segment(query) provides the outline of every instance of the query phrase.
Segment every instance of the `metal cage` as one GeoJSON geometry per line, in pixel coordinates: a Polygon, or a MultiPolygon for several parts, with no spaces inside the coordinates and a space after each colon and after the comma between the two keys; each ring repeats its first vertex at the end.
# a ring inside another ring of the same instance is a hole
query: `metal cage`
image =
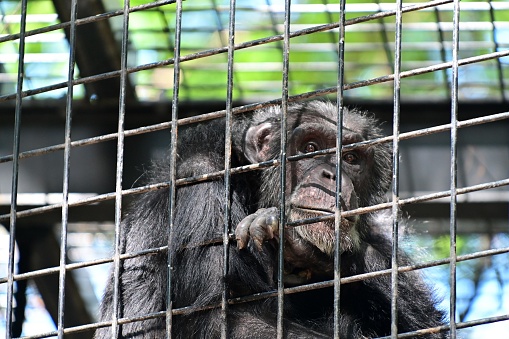
{"type": "MultiPolygon", "coordinates": [[[[142,320],[116,317],[107,322],[96,322],[95,308],[103,283],[90,278],[108,267],[128,258],[162,252],[166,248],[152,248],[139,253],[120,253],[118,236],[124,205],[142,193],[168,187],[170,206],[174,206],[176,187],[189,182],[207,180],[207,176],[176,180],[175,168],[177,132],[181,126],[224,117],[230,122],[233,116],[271,105],[281,105],[284,113],[289,103],[316,98],[338,101],[338,117],[349,104],[366,108],[384,121],[388,137],[369,142],[393,144],[393,187],[387,203],[356,211],[390,210],[393,216],[393,252],[403,245],[403,226],[397,221],[401,211],[409,214],[416,236],[409,251],[419,252],[415,265],[400,267],[394,258],[391,270],[376,273],[392,276],[394,294],[400,272],[441,268],[448,326],[399,335],[396,324],[397,304],[393,295],[393,338],[447,330],[451,337],[509,332],[509,236],[509,188],[509,3],[502,1],[360,1],[304,0],[228,1],[210,0],[110,1],[96,0],[0,1],[0,5],[0,223],[5,226],[4,269],[0,275],[1,307],[4,312],[5,337],[41,338],[48,337],[90,338],[95,328],[142,320]],[[138,186],[139,168],[168,150],[172,155],[170,181],[138,186]],[[54,330],[21,327],[31,316],[25,312],[33,281],[54,323],[54,330]],[[499,305],[474,306],[482,281],[496,285],[499,305]],[[457,271],[463,269],[476,273],[468,279],[457,271]],[[461,284],[473,284],[470,295],[461,284]],[[424,248],[440,249],[426,256],[424,248]],[[483,327],[485,332],[471,331],[483,327]]],[[[297,293],[280,281],[277,290],[258,297],[278,299],[278,338],[283,338],[283,306],[286,293],[297,293]]],[[[335,288],[335,313],[340,314],[341,285],[364,277],[336,277],[327,283],[335,288]]],[[[224,177],[226,195],[230,176],[239,171],[226,161],[224,171],[212,175],[224,177]]],[[[170,318],[183,310],[172,308],[169,300],[167,311],[144,316],[170,318]]],[[[281,167],[281,187],[285,187],[285,152],[274,165],[281,167]]],[[[229,300],[226,294],[219,306],[228,317],[228,305],[243,300],[229,300]]],[[[223,244],[227,252],[232,225],[225,225],[223,244]]],[[[224,206],[227,220],[230,206],[224,206]]],[[[167,330],[171,338],[171,320],[167,330]]]]}

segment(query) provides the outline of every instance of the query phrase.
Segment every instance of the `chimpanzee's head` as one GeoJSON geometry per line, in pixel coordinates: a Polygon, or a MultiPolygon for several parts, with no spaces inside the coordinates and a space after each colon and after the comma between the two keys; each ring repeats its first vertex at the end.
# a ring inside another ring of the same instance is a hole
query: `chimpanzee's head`
{"type": "MultiPolygon", "coordinates": [[[[286,174],[286,204],[288,220],[292,221],[316,217],[334,213],[336,190],[336,155],[332,154],[305,158],[287,163],[286,174]]],[[[341,210],[346,211],[381,202],[390,185],[391,169],[391,155],[389,146],[383,143],[374,146],[358,147],[341,153],[341,210]]],[[[300,155],[336,147],[337,123],[337,107],[329,102],[314,101],[301,104],[293,104],[288,107],[287,132],[287,156],[300,155]]],[[[255,163],[278,158],[280,153],[280,129],[281,107],[272,107],[255,112],[245,135],[244,154],[250,162],[255,163]]],[[[356,110],[345,109],[343,117],[342,146],[377,138],[381,136],[380,130],[375,120],[356,110]]],[[[334,219],[295,227],[296,236],[327,254],[331,255],[334,250],[334,219]]],[[[341,219],[341,242],[340,247],[342,251],[351,251],[358,247],[366,224],[363,220],[366,216],[357,215],[341,219]]],[[[271,168],[264,171],[260,191],[262,207],[279,206],[279,168],[271,168]]]]}

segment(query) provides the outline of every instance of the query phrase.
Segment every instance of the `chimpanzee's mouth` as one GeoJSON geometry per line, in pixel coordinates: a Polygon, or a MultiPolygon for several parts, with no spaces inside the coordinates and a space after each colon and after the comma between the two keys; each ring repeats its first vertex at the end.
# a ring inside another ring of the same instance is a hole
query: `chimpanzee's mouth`
{"type": "Polygon", "coordinates": [[[326,215],[334,214],[334,211],[328,209],[322,208],[310,207],[304,206],[300,206],[294,205],[293,208],[301,211],[305,213],[313,214],[326,215]]]}
{"type": "MultiPolygon", "coordinates": [[[[293,205],[292,208],[304,214],[309,215],[316,215],[317,217],[321,216],[332,215],[334,214],[334,211],[329,209],[324,208],[320,208],[307,206],[293,205]]],[[[357,220],[357,217],[358,216],[354,215],[345,217],[343,218],[350,222],[354,224],[357,220]]]]}
{"type": "MultiPolygon", "coordinates": [[[[292,205],[290,216],[290,221],[303,221],[306,219],[305,223],[294,228],[295,232],[298,236],[324,253],[330,255],[334,253],[336,238],[334,213],[331,208],[313,207],[315,206],[292,205]]],[[[355,247],[358,242],[356,227],[357,216],[345,218],[341,218],[339,226],[341,230],[340,239],[342,252],[355,247]]]]}

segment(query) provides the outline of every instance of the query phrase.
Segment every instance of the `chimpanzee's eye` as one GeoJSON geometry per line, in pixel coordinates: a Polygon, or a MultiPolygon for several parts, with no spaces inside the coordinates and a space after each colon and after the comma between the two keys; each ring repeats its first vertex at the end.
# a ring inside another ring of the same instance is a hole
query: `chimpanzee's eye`
{"type": "Polygon", "coordinates": [[[314,152],[318,150],[319,150],[319,148],[317,144],[313,142],[309,142],[307,143],[306,143],[303,149],[303,153],[309,153],[314,152]]]}
{"type": "Polygon", "coordinates": [[[352,152],[348,152],[350,153],[345,153],[342,158],[344,162],[348,163],[349,164],[354,164],[358,163],[359,157],[356,153],[352,152]]]}

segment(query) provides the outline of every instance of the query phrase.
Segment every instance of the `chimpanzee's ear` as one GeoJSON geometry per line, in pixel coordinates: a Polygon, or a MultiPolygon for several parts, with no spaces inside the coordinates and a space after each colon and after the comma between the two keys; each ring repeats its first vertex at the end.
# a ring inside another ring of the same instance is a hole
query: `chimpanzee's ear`
{"type": "Polygon", "coordinates": [[[269,154],[270,147],[270,143],[273,137],[274,127],[271,123],[265,122],[258,125],[250,127],[247,131],[245,137],[244,150],[244,154],[247,159],[252,163],[256,163],[265,161],[269,160],[270,152],[269,154]]]}

